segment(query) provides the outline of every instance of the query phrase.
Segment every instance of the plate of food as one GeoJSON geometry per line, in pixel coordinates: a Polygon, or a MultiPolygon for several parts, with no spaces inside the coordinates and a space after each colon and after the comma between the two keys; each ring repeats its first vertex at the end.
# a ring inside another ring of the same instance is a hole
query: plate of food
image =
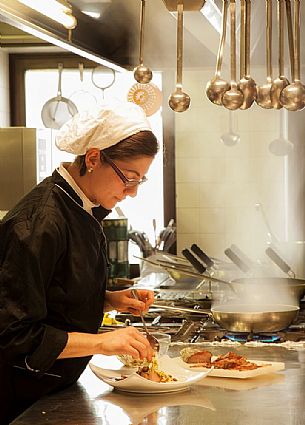
{"type": "Polygon", "coordinates": [[[174,359],[177,363],[179,365],[189,370],[205,371],[210,370],[209,377],[233,378],[244,379],[251,378],[280,371],[285,369],[285,364],[282,362],[278,362],[255,360],[249,359],[234,352],[230,351],[223,355],[217,356],[213,356],[211,352],[206,350],[196,350],[188,348],[181,350],[180,356],[174,359]]]}
{"type": "Polygon", "coordinates": [[[166,355],[159,358],[157,362],[156,358],[150,363],[143,366],[129,368],[123,365],[118,369],[105,369],[94,364],[94,359],[89,363],[89,367],[95,375],[106,383],[112,386],[117,390],[134,393],[141,393],[145,394],[152,393],[159,393],[185,391],[193,384],[202,379],[210,373],[211,369],[205,369],[204,371],[192,370],[179,365],[177,361],[166,355]]]}

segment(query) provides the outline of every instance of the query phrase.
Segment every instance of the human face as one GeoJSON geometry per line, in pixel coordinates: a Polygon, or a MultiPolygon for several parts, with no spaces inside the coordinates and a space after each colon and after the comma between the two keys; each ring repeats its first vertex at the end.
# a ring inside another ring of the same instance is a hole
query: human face
{"type": "MultiPolygon", "coordinates": [[[[145,181],[144,176],[148,171],[154,157],[142,156],[130,159],[118,160],[112,161],[102,155],[100,159],[99,152],[98,153],[98,158],[92,156],[90,161],[92,165],[92,172],[87,175],[87,192],[90,196],[87,195],[92,202],[102,205],[106,209],[113,209],[117,203],[123,200],[128,196],[132,197],[136,196],[139,184],[145,181]]],[[[90,166],[87,167],[89,170],[90,166]]]]}

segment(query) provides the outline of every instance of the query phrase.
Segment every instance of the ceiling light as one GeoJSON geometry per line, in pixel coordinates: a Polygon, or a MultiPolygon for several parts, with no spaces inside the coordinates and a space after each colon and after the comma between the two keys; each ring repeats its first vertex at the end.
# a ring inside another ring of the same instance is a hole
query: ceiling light
{"type": "Polygon", "coordinates": [[[91,11],[81,10],[81,12],[95,19],[99,19],[101,15],[101,13],[99,12],[91,11]]]}
{"type": "Polygon", "coordinates": [[[203,16],[205,16],[210,23],[216,30],[219,34],[220,33],[221,27],[221,17],[222,13],[221,12],[215,3],[214,0],[207,0],[204,6],[200,11],[201,12],[203,16]]]}
{"type": "Polygon", "coordinates": [[[61,24],[66,28],[70,30],[74,29],[77,24],[77,20],[72,14],[72,7],[67,1],[63,0],[50,0],[46,1],[28,0],[18,0],[18,1],[44,15],[61,24]]]}

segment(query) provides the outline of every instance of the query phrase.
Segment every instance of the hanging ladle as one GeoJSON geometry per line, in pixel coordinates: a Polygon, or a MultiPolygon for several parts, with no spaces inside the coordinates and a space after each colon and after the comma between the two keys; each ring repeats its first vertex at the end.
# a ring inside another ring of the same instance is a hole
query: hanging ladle
{"type": "Polygon", "coordinates": [[[251,0],[241,0],[241,20],[240,55],[240,71],[241,77],[240,81],[238,85],[238,89],[242,92],[244,97],[242,105],[240,107],[241,110],[245,110],[250,108],[256,98],[257,92],[256,87],[256,83],[250,75],[250,41],[251,9],[251,0]]]}
{"type": "Polygon", "coordinates": [[[294,68],[293,83],[284,88],[281,94],[280,99],[283,106],[290,111],[297,111],[302,110],[305,106],[305,86],[301,83],[300,78],[300,0],[295,0],[294,3],[294,64],[294,68]]]}
{"type": "Polygon", "coordinates": [[[233,122],[232,124],[233,118],[233,111],[229,110],[229,130],[228,132],[223,134],[220,139],[222,141],[224,145],[230,147],[236,145],[240,140],[240,136],[236,133],[233,130],[233,122]]]}
{"type": "Polygon", "coordinates": [[[264,85],[257,87],[257,97],[256,101],[259,106],[266,109],[272,109],[273,105],[271,97],[271,90],[273,82],[272,79],[272,55],[271,51],[272,45],[272,5],[271,0],[266,0],[266,51],[267,73],[267,81],[264,85]]]}
{"type": "Polygon", "coordinates": [[[237,88],[236,75],[236,0],[230,0],[230,6],[231,28],[230,27],[231,35],[230,45],[231,55],[231,85],[229,90],[224,93],[222,100],[223,105],[228,109],[233,110],[239,109],[243,102],[243,95],[241,91],[237,88]]]}
{"type": "Polygon", "coordinates": [[[183,54],[183,0],[177,0],[177,15],[178,13],[177,22],[177,69],[176,90],[170,96],[169,101],[169,105],[173,111],[178,112],[184,112],[189,108],[190,104],[190,96],[182,91],[182,76],[183,54]]]}
{"type": "Polygon", "coordinates": [[[146,84],[150,82],[152,79],[152,71],[147,67],[143,64],[143,57],[144,35],[144,31],[145,9],[145,0],[141,0],[140,26],[140,43],[139,60],[139,64],[134,70],[134,77],[136,81],[142,84],[146,84]]]}
{"type": "Polygon", "coordinates": [[[215,75],[207,84],[206,88],[206,92],[207,96],[211,102],[218,105],[222,105],[222,98],[224,93],[229,90],[230,86],[228,82],[221,78],[221,70],[223,55],[224,45],[226,38],[227,13],[228,5],[228,0],[223,0],[222,17],[222,30],[218,50],[216,64],[216,70],[215,75]]]}
{"type": "Polygon", "coordinates": [[[292,151],[294,147],[293,143],[288,140],[284,135],[284,127],[285,115],[283,114],[288,114],[288,112],[283,109],[279,111],[281,115],[280,118],[280,134],[278,138],[273,140],[269,145],[269,150],[273,155],[280,156],[287,156],[292,151]]]}
{"type": "Polygon", "coordinates": [[[284,75],[284,0],[278,0],[278,18],[279,54],[278,60],[279,66],[279,75],[273,82],[271,90],[271,99],[274,109],[281,109],[283,106],[280,101],[280,96],[282,91],[285,87],[289,85],[289,81],[284,75]]]}

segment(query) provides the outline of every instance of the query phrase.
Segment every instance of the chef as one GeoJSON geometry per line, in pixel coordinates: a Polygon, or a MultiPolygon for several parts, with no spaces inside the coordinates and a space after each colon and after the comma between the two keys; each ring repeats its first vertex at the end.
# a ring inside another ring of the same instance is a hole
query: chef
{"type": "Polygon", "coordinates": [[[0,230],[0,424],[6,424],[42,396],[64,388],[76,381],[94,354],[115,355],[128,354],[137,359],[152,359],[153,351],[145,336],[133,327],[97,334],[102,318],[103,312],[111,310],[126,311],[136,314],[140,311],[145,313],[153,301],[153,292],[145,289],[138,290],[139,300],[133,298],[129,289],[121,291],[106,291],[108,267],[106,241],[101,223],[115,205],[127,197],[136,197],[139,185],[146,182],[146,174],[158,150],[158,144],[143,110],[137,105],[127,102],[112,102],[101,106],[97,112],[77,115],[62,127],[57,136],[56,143],[58,148],[76,155],[74,162],[64,163],[22,199],[2,220],[0,230]]]}

